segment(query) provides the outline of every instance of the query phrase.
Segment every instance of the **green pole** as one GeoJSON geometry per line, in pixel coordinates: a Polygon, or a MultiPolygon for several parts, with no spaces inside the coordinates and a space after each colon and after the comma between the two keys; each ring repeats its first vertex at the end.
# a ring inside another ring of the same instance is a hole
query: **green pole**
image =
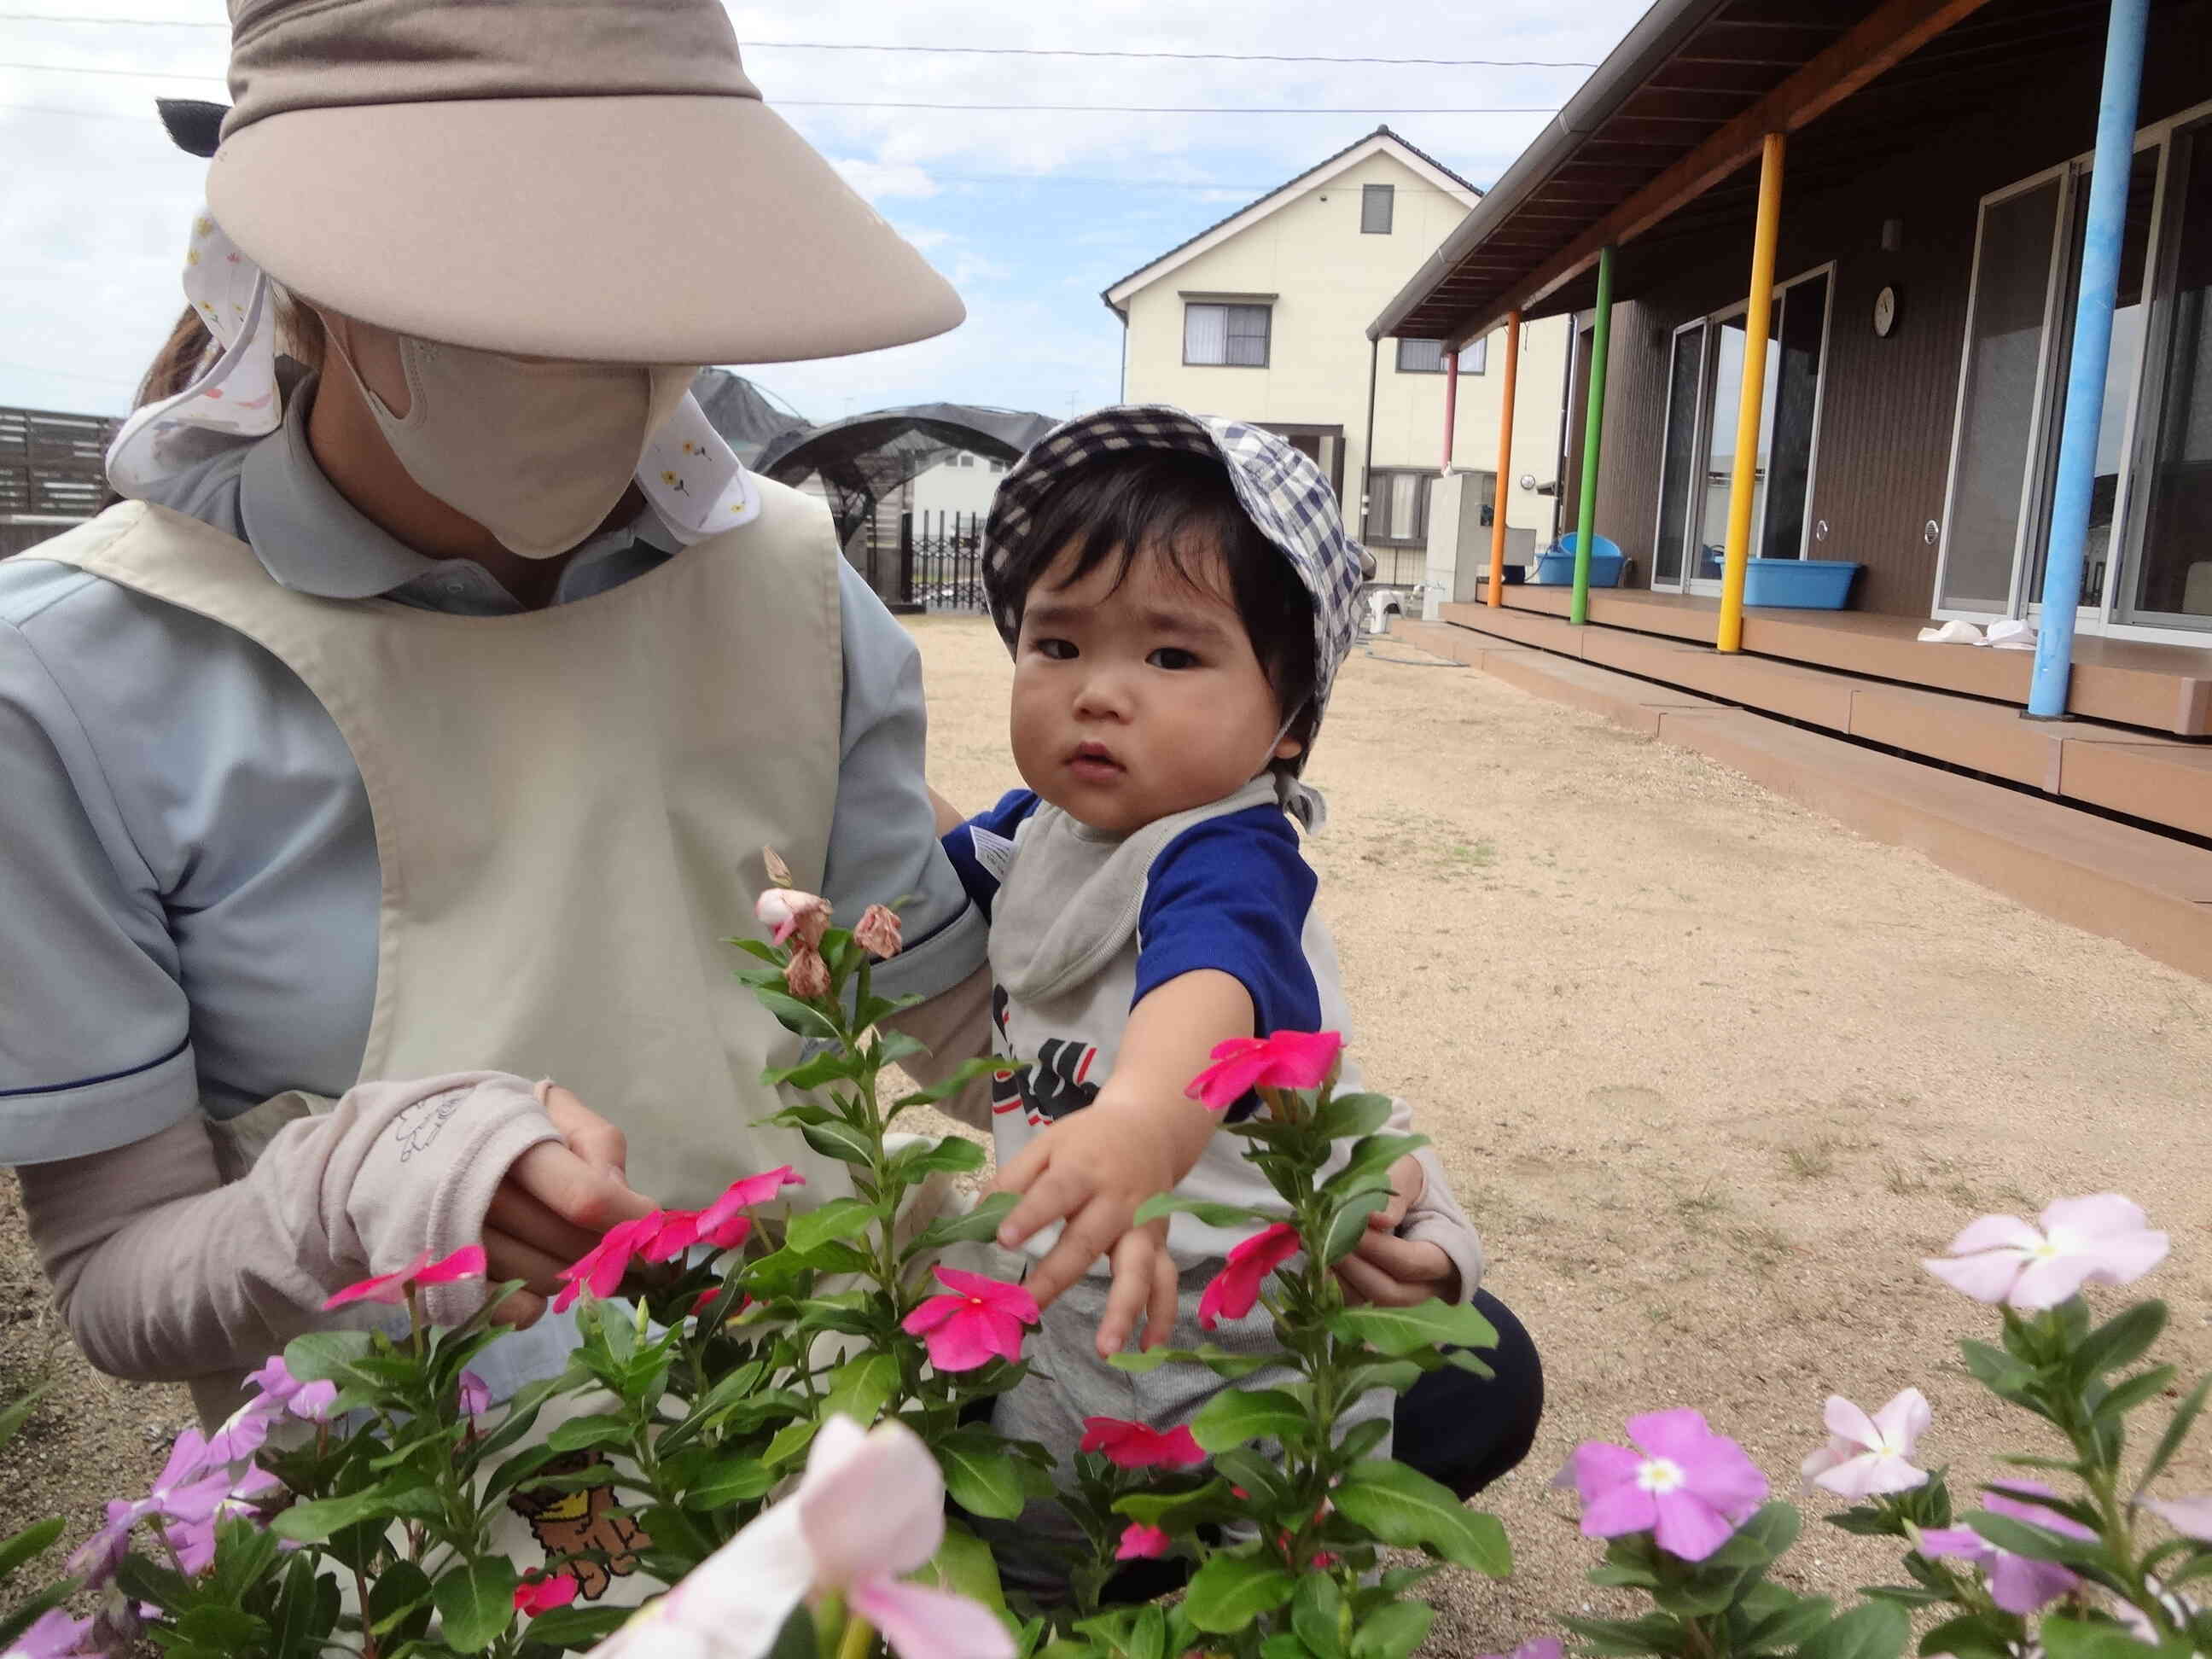
{"type": "Polygon", "coordinates": [[[1600,253],[1589,366],[1571,623],[1582,625],[1588,621],[1589,573],[1595,532],[1595,502],[1600,466],[1612,296],[1613,249],[1608,245],[1600,253]]]}

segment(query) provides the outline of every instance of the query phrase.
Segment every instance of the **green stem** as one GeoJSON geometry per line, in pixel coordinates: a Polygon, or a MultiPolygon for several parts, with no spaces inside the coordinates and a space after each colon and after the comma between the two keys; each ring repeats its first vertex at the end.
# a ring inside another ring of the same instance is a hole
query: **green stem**
{"type": "Polygon", "coordinates": [[[856,1614],[850,1614],[836,1651],[836,1659],[868,1659],[874,1648],[874,1630],[866,1620],[856,1614]]]}

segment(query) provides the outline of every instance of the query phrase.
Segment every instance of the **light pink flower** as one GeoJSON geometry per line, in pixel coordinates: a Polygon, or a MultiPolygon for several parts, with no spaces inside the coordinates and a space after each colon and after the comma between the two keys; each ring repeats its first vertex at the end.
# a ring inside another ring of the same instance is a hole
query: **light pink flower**
{"type": "Polygon", "coordinates": [[[1626,1425],[1638,1451],[1607,1443],[1587,1442],[1577,1446],[1568,1466],[1584,1506],[1581,1528],[1586,1535],[1603,1538],[1650,1530],[1659,1547],[1686,1561],[1701,1561],[1718,1549],[1767,1497],[1768,1483],[1736,1442],[1713,1432],[1700,1413],[1680,1408],[1633,1417],[1626,1425]]]}
{"type": "Polygon", "coordinates": [[[784,975],[787,988],[792,995],[803,1000],[818,1000],[827,995],[831,988],[830,976],[824,959],[815,947],[802,942],[794,946],[784,975]]]}
{"type": "Polygon", "coordinates": [[[756,902],[756,920],[771,929],[770,942],[779,946],[795,938],[801,945],[817,951],[832,916],[832,906],[820,896],[785,888],[775,888],[763,892],[756,902]]]}
{"type": "Polygon", "coordinates": [[[1215,1064],[1199,1073],[1187,1088],[1186,1094],[1215,1110],[1225,1109],[1257,1088],[1311,1090],[1321,1088],[1335,1068],[1343,1042],[1340,1033],[1278,1031],[1264,1038],[1237,1038],[1221,1043],[1211,1052],[1215,1064]]]}
{"type": "Polygon", "coordinates": [[[1012,1361],[1018,1360],[1025,1326],[1037,1324],[1041,1315],[1034,1297],[1022,1286],[939,1265],[933,1273],[951,1293],[927,1298],[906,1316],[902,1328],[909,1334],[926,1338],[932,1366],[942,1373],[973,1370],[995,1357],[1012,1361]]]}
{"type": "Polygon", "coordinates": [[[550,1305],[556,1313],[567,1311],[584,1289],[600,1299],[611,1296],[620,1285],[641,1241],[652,1233],[660,1212],[617,1224],[606,1231],[599,1244],[556,1276],[565,1282],[550,1305]]]}
{"type": "Polygon", "coordinates": [[[1297,1229],[1287,1223],[1275,1223],[1231,1248],[1224,1268],[1202,1290],[1197,1320],[1203,1330],[1213,1330],[1221,1318],[1240,1319],[1249,1314],[1268,1275],[1302,1250],[1303,1245],[1297,1229]]]}
{"type": "MultiPolygon", "coordinates": [[[[240,1464],[259,1451],[283,1407],[267,1396],[257,1396],[233,1413],[214,1432],[205,1437],[204,1466],[210,1470],[240,1464]]],[[[335,1398],[335,1385],[329,1385],[331,1397],[335,1398]]]]}
{"type": "Polygon", "coordinates": [[[720,1249],[732,1249],[743,1243],[750,1227],[750,1220],[738,1213],[742,1210],[772,1200],[784,1185],[805,1185],[805,1178],[787,1165],[737,1181],[698,1215],[698,1237],[720,1249]]]}
{"type": "Polygon", "coordinates": [[[2039,1227],[2012,1216],[1984,1216],[1963,1229],[1950,1244],[1948,1256],[1923,1262],[1930,1272],[1976,1300],[2033,1312],[2054,1307],[2075,1295],[2085,1283],[2119,1285],[2133,1281],[2157,1265],[2167,1254],[2167,1234],[2148,1229],[2145,1212],[2126,1197],[2108,1193],[2055,1200],[2039,1216],[2039,1227]]]}
{"type": "Polygon", "coordinates": [[[1116,1560],[1157,1559],[1166,1555],[1173,1544],[1170,1534],[1157,1527],[1133,1522],[1123,1531],[1115,1557],[1116,1560]]]}
{"type": "Polygon", "coordinates": [[[868,907],[854,932],[854,940],[867,952],[878,959],[886,960],[898,954],[902,947],[902,924],[898,914],[885,905],[874,904],[868,907]]]}
{"type": "MultiPolygon", "coordinates": [[[[2062,1565],[2019,1556],[1990,1543],[1969,1527],[1921,1530],[1920,1549],[1923,1555],[1966,1559],[1982,1567],[1986,1574],[1991,1600],[2003,1610],[2027,1616],[2060,1597],[2081,1583],[2080,1577],[2062,1565]]],[[[2093,1530],[2038,1504],[1992,1492],[1984,1498],[1984,1509],[2076,1539],[2087,1540],[2096,1535],[2093,1530]]],[[[2007,1481],[2008,1486],[2045,1496],[2055,1496],[2047,1486],[2029,1480],[2007,1481]]]]}
{"type": "Polygon", "coordinates": [[[790,1613],[809,1596],[842,1595],[849,1611],[879,1631],[899,1659],[1014,1659],[1014,1641],[994,1613],[967,1597],[903,1581],[935,1554],[943,1539],[945,1487],[936,1461],[917,1436],[902,1423],[889,1420],[868,1433],[844,1417],[831,1417],[816,1434],[802,1480],[790,1497],[772,1505],[683,1582],[593,1650],[602,1659],[761,1659],[771,1651],[790,1613]]]}
{"type": "Polygon", "coordinates": [[[573,1603],[580,1590],[580,1582],[574,1575],[563,1572],[544,1577],[527,1576],[513,1592],[513,1605],[515,1611],[532,1617],[573,1603]]]}
{"type": "Polygon", "coordinates": [[[1859,1499],[1917,1488],[1928,1481],[1928,1473],[1909,1463],[1916,1441],[1931,1423],[1931,1407],[1919,1390],[1910,1387],[1895,1395],[1872,1417],[1839,1395],[1828,1397],[1824,1418],[1831,1436],[1828,1444],[1804,1459],[1801,1472],[1807,1490],[1817,1486],[1848,1498],[1859,1499]]]}
{"type": "Polygon", "coordinates": [[[1560,1638],[1539,1638],[1522,1643],[1513,1650],[1510,1656],[1500,1655],[1482,1656],[1480,1659],[1563,1659],[1564,1648],[1560,1638]]]}
{"type": "Polygon", "coordinates": [[[492,1403],[489,1384],[473,1370],[464,1370],[458,1380],[456,1403],[459,1415],[472,1419],[489,1412],[492,1403]]]}
{"type": "Polygon", "coordinates": [[[90,1632],[93,1620],[71,1618],[64,1609],[54,1608],[41,1615],[17,1638],[17,1643],[8,1650],[5,1659],[70,1659],[93,1650],[79,1645],[90,1632]]]}
{"type": "Polygon", "coordinates": [[[361,1301],[393,1305],[404,1304],[410,1291],[416,1287],[442,1285],[484,1276],[487,1264],[483,1248],[479,1244],[464,1247],[434,1262],[426,1250],[398,1271],[362,1279],[336,1292],[323,1304],[326,1310],[361,1301]]]}
{"type": "Polygon", "coordinates": [[[2142,1500],[2143,1505],[2159,1516],[2179,1534],[2202,1541],[2212,1541],[2212,1496],[2197,1496],[2170,1500],[2146,1498],[2142,1500]]]}
{"type": "Polygon", "coordinates": [[[210,1452],[208,1440],[196,1429],[187,1429],[179,1435],[164,1468],[146,1497],[135,1502],[108,1501],[106,1523],[70,1557],[69,1570],[95,1587],[109,1579],[128,1550],[130,1533],[143,1521],[152,1520],[190,1524],[206,1522],[234,1489],[234,1462],[210,1452]]]}
{"type": "Polygon", "coordinates": [[[1084,1418],[1085,1431],[1079,1449],[1085,1452],[1101,1452],[1117,1467],[1130,1469],[1154,1467],[1187,1468],[1203,1463],[1207,1456],[1186,1425],[1164,1432],[1144,1424],[1098,1415],[1084,1418]]]}

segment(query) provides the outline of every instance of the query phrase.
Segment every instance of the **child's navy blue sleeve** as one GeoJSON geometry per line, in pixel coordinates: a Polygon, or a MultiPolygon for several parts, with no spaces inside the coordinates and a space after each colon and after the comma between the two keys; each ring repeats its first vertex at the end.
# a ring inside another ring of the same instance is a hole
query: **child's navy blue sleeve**
{"type": "Polygon", "coordinates": [[[1039,803],[1038,796],[1028,790],[1010,791],[991,809],[970,818],[941,839],[945,849],[968,895],[987,920],[990,917],[993,901],[1012,858],[1014,836],[1020,824],[1034,812],[1039,803]]]}
{"type": "Polygon", "coordinates": [[[1318,883],[1300,854],[1295,831],[1280,810],[1269,805],[1206,821],[1177,836],[1161,852],[1149,872],[1139,918],[1139,952],[1133,1001],[1182,974],[1208,968],[1228,973],[1245,986],[1253,1000],[1257,1036],[1281,1030],[1315,1031],[1321,1020],[1318,988],[1304,949],[1303,933],[1318,883]]]}

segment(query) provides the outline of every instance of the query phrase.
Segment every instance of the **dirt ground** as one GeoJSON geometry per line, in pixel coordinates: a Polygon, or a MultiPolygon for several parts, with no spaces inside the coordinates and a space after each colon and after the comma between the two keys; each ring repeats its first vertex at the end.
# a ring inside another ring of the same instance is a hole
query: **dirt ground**
{"type": "MultiPolygon", "coordinates": [[[[1912,1383],[1935,1403],[1925,1459],[1953,1465],[1955,1486],[1993,1476],[1997,1449],[2053,1450],[1966,1377],[1953,1345],[1994,1322],[1917,1266],[1978,1213],[2031,1213],[2054,1196],[2113,1188],[2135,1197],[2173,1237],[2172,1257],[2144,1285],[2174,1309],[2163,1355],[2191,1376],[2212,1363],[2212,1165],[2205,1108],[2212,1065],[2212,988],[2110,941],[2074,931],[1780,799],[1700,756],[1650,743],[1383,637],[1355,655],[1340,680],[1310,775],[1330,794],[1331,825],[1310,846],[1359,1024],[1356,1047],[1371,1080],[1414,1100],[1492,1255],[1487,1285],[1522,1317],[1545,1354],[1549,1408],[1535,1452],[1486,1500],[1508,1523],[1519,1564],[1506,1584],[1450,1572],[1433,1588],[1443,1613],[1425,1653],[1486,1655],[1555,1630],[1553,1613],[1610,1605],[1581,1581],[1597,1549],[1576,1531],[1572,1499],[1545,1485],[1578,1439],[1619,1437],[1626,1415],[1686,1404],[1739,1440],[1786,1494],[1832,1390],[1872,1407],[1912,1383]]],[[[0,1455],[0,1528],[61,1508],[81,1534],[104,1497],[137,1489],[188,1412],[178,1390],[115,1385],[83,1370],[46,1310],[9,1187],[0,1192],[0,1397],[44,1375],[58,1384],[21,1443],[0,1455]]],[[[1005,750],[1006,655],[980,619],[918,620],[932,707],[930,774],[942,793],[975,809],[1018,782],[1005,750]]],[[[1791,1581],[1827,1593],[1887,1577],[1881,1548],[1815,1525],[1795,1553],[1791,1581]]],[[[2212,1487],[2212,1455],[2197,1449],[2168,1477],[2172,1493],[2212,1487]]]]}

